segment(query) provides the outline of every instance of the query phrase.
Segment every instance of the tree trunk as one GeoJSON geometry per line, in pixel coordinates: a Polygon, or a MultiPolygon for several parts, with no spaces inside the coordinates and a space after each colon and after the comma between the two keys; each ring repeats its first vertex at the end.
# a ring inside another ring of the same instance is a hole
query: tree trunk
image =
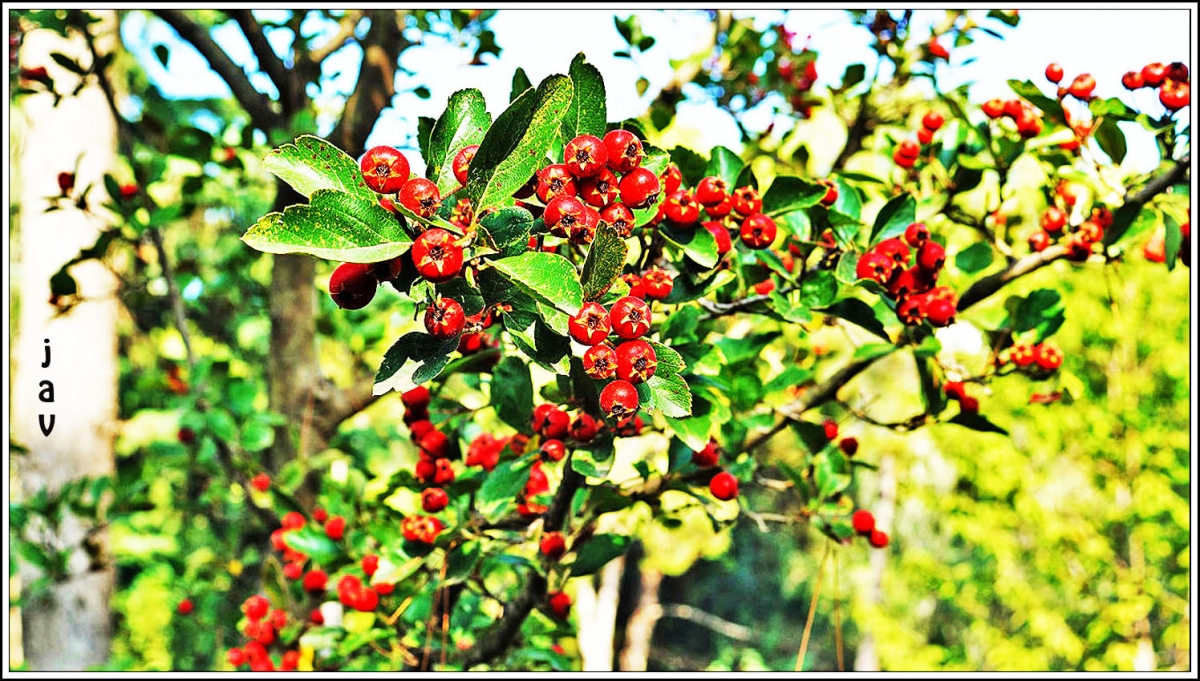
{"type": "MultiPolygon", "coordinates": [[[[101,89],[90,84],[75,96],[65,96],[56,108],[50,94],[29,95],[21,102],[17,124],[24,129],[18,148],[19,234],[14,234],[18,262],[14,264],[14,302],[19,304],[17,334],[10,360],[13,377],[12,437],[29,451],[11,458],[15,494],[28,496],[43,488],[53,492],[74,478],[114,474],[113,446],[117,413],[117,283],[111,272],[93,259],[71,268],[82,302],[65,315],[55,317],[56,308],[49,304],[51,276],[83,249],[94,244],[105,220],[71,208],[46,213],[47,197],[58,195],[57,173],[72,170],[80,158],[75,187],[94,185],[88,199],[94,207],[103,202],[103,173],[115,166],[116,126],[101,89]]],[[[27,595],[20,613],[20,636],[10,640],[14,664],[22,656],[32,671],[81,670],[108,660],[112,627],[108,603],[116,574],[104,554],[107,541],[103,530],[87,534],[94,524],[66,513],[56,529],[40,523],[28,539],[71,551],[66,578],[52,583],[45,593],[27,595]]],[[[60,92],[69,95],[79,78],[54,63],[49,54],[57,51],[89,64],[83,38],[67,39],[50,31],[38,30],[26,34],[20,56],[22,67],[45,66],[60,92]]],[[[92,29],[101,52],[111,51],[116,35],[115,11],[96,12],[105,21],[92,29]]],[[[26,585],[39,574],[36,569],[21,561],[18,581],[26,585]]]]}
{"type": "Polygon", "coordinates": [[[659,598],[659,590],[663,576],[662,572],[656,568],[643,566],[640,571],[640,590],[636,608],[630,616],[625,628],[625,643],[619,658],[621,671],[646,671],[655,627],[662,614],[659,598]]]}
{"type": "Polygon", "coordinates": [[[599,573],[599,587],[593,587],[592,580],[582,580],[576,592],[576,607],[578,626],[578,639],[583,671],[613,672],[614,635],[621,577],[625,563],[624,555],[609,562],[599,573]]]}

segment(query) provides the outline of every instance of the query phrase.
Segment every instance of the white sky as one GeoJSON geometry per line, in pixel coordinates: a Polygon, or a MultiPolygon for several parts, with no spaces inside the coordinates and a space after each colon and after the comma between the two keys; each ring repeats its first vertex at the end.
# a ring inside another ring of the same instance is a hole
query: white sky
{"type": "MultiPolygon", "coordinates": [[[[565,72],[573,56],[582,50],[604,76],[608,94],[608,119],[612,121],[638,115],[672,74],[669,59],[681,59],[695,52],[707,21],[694,10],[637,10],[646,34],[656,37],[658,44],[632,61],[611,56],[625,45],[614,27],[612,11],[584,9],[502,9],[490,23],[502,48],[500,58],[485,56],[486,67],[465,66],[471,52],[431,40],[429,46],[406,51],[402,64],[420,77],[398,76],[398,89],[425,84],[433,94],[425,101],[408,92],[399,94],[376,126],[368,144],[397,144],[414,132],[418,115],[437,117],[450,93],[469,86],[482,90],[494,117],[507,103],[513,71],[520,65],[535,84],[550,73],[565,72]],[[639,98],[633,85],[640,74],[651,82],[646,94],[639,98]]],[[[986,10],[972,10],[979,23],[1005,35],[1002,41],[976,31],[976,43],[952,50],[950,66],[939,66],[940,87],[947,90],[970,81],[972,102],[1013,95],[1005,82],[1011,78],[1030,80],[1049,92],[1043,73],[1046,64],[1057,60],[1066,70],[1065,82],[1084,70],[1096,76],[1098,97],[1119,96],[1152,116],[1163,112],[1153,92],[1145,90],[1129,95],[1119,83],[1122,74],[1153,61],[1182,61],[1194,67],[1189,41],[1192,18],[1185,5],[1141,5],[1131,8],[1070,6],[1065,9],[1021,8],[1021,23],[1015,30],[985,16],[986,10]]],[[[125,28],[126,44],[141,42],[147,72],[167,96],[201,96],[225,92],[223,85],[195,50],[179,44],[166,24],[132,20],[125,28]],[[172,46],[169,75],[150,54],[150,46],[161,41],[172,46]]],[[[865,30],[851,25],[843,9],[802,9],[788,12],[786,26],[802,37],[811,35],[810,48],[818,52],[819,87],[838,83],[847,65],[864,62],[870,71],[876,61],[865,30]]],[[[739,150],[738,131],[728,116],[707,105],[683,105],[678,112],[678,123],[703,130],[710,146],[720,144],[739,150]]],[[[1129,125],[1127,168],[1150,171],[1159,161],[1152,141],[1133,124],[1129,125]]],[[[214,35],[240,65],[253,64],[253,56],[237,28],[227,24],[214,35]]],[[[352,84],[360,57],[356,48],[346,48],[327,61],[327,73],[342,72],[338,83],[352,84]]],[[[777,22],[785,15],[781,10],[735,10],[735,16],[753,15],[760,29],[777,22]]],[[[941,9],[918,9],[914,16],[915,36],[945,15],[941,9]]],[[[266,92],[274,93],[264,77],[255,82],[266,92]]],[[[628,16],[631,10],[617,10],[617,16],[628,16]]],[[[418,158],[413,170],[423,170],[418,158]]]]}

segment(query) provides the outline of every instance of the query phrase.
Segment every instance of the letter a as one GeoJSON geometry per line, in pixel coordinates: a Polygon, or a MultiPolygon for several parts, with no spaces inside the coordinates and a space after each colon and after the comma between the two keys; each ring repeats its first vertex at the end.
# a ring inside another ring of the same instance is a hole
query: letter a
{"type": "Polygon", "coordinates": [[[39,400],[46,403],[54,403],[54,388],[52,382],[43,380],[39,384],[41,390],[39,393],[39,400]]]}

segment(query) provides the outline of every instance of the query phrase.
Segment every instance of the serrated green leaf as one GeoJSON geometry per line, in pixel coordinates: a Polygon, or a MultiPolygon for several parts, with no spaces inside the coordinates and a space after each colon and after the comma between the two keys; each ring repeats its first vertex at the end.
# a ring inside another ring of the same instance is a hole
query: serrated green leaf
{"type": "Polygon", "coordinates": [[[680,170],[685,186],[696,186],[704,177],[707,169],[708,159],[686,147],[675,147],[669,151],[670,158],[680,170]]]}
{"type": "Polygon", "coordinates": [[[713,149],[704,176],[714,176],[725,180],[731,188],[735,188],[739,173],[745,165],[739,156],[724,146],[718,146],[713,149]]]}
{"type": "Polygon", "coordinates": [[[583,302],[583,290],[574,267],[565,257],[556,254],[536,251],[491,261],[492,267],[533,298],[558,309],[572,316],[578,314],[583,302]]]}
{"type": "Polygon", "coordinates": [[[491,403],[500,419],[520,432],[526,432],[531,424],[533,405],[533,385],[529,366],[517,356],[508,356],[501,360],[493,370],[491,385],[491,403]]]}
{"type": "Polygon", "coordinates": [[[263,160],[263,168],[286,182],[301,194],[311,199],[317,191],[325,189],[343,192],[377,203],[378,195],[366,185],[358,163],[350,156],[324,139],[311,135],[300,135],[292,144],[285,144],[273,150],[263,160]]]}
{"type": "Polygon", "coordinates": [[[1116,242],[1128,233],[1131,238],[1152,228],[1158,219],[1158,214],[1148,206],[1138,206],[1134,204],[1124,204],[1113,213],[1113,222],[1104,232],[1103,243],[1106,247],[1116,242]]]}
{"type": "Polygon", "coordinates": [[[901,235],[916,218],[916,200],[909,194],[905,193],[892,198],[879,212],[872,228],[869,242],[872,246],[886,239],[901,235]]]}
{"type": "Polygon", "coordinates": [[[288,206],[283,213],[275,212],[266,214],[247,230],[242,239],[247,245],[264,252],[277,254],[302,253],[340,262],[371,263],[388,260],[409,251],[412,241],[395,215],[383,208],[373,196],[369,199],[339,191],[320,189],[313,193],[310,203],[288,206]]]}
{"type": "Polygon", "coordinates": [[[686,364],[680,354],[670,347],[660,342],[647,339],[645,339],[655,351],[657,365],[655,375],[672,376],[682,373],[686,368],[686,364]]]}
{"type": "Polygon", "coordinates": [[[543,166],[547,151],[558,136],[561,122],[573,94],[573,85],[568,77],[561,75],[553,75],[546,78],[536,90],[527,90],[496,118],[481,142],[468,172],[467,195],[478,214],[491,208],[512,204],[512,194],[525,184],[537,169],[543,166]]]}
{"type": "Polygon", "coordinates": [[[897,348],[889,343],[869,343],[858,347],[855,351],[852,358],[854,361],[869,360],[875,359],[891,353],[897,348]]]}
{"type": "Polygon", "coordinates": [[[479,221],[479,226],[483,231],[490,245],[504,256],[515,256],[527,251],[534,220],[528,210],[518,207],[504,207],[483,216],[479,221]]]}
{"type": "Polygon", "coordinates": [[[827,192],[827,188],[817,183],[806,181],[798,177],[788,176],[777,176],[762,196],[762,213],[774,218],[788,213],[817,205],[827,192]]]}
{"type": "Polygon", "coordinates": [[[589,539],[578,549],[576,558],[571,564],[571,575],[574,577],[593,574],[610,561],[624,554],[631,544],[630,538],[624,535],[610,534],[596,534],[589,539]]]}
{"type": "Polygon", "coordinates": [[[482,141],[491,121],[482,92],[473,88],[458,90],[450,96],[445,110],[431,130],[428,151],[425,157],[427,162],[426,178],[434,182],[441,196],[445,196],[460,186],[453,173],[453,159],[465,147],[478,144],[482,141]]]}
{"type": "Polygon", "coordinates": [[[654,408],[662,412],[664,416],[672,418],[681,418],[691,415],[692,403],[691,393],[685,380],[677,375],[661,376],[657,373],[641,385],[646,385],[652,396],[654,408]]]}
{"type": "Polygon", "coordinates": [[[619,276],[628,252],[628,248],[623,239],[619,237],[612,226],[605,224],[597,229],[597,234],[590,247],[582,269],[581,283],[584,301],[595,301],[611,288],[612,284],[619,276]]]}
{"type": "Polygon", "coordinates": [[[681,249],[692,261],[704,268],[712,268],[718,261],[718,251],[715,237],[706,229],[697,225],[677,228],[664,222],[659,227],[659,232],[668,241],[681,249]]]}
{"type": "Polygon", "coordinates": [[[373,391],[373,395],[381,395],[393,390],[404,393],[437,376],[445,367],[449,360],[449,354],[457,349],[459,339],[441,340],[423,332],[410,332],[398,339],[387,351],[376,376],[373,391]]]}
{"type": "Polygon", "coordinates": [[[581,52],[572,60],[568,73],[573,86],[573,93],[568,108],[561,125],[561,136],[564,146],[578,135],[590,135],[602,138],[606,132],[606,94],[602,76],[598,69],[587,61],[585,55],[581,52]]]}

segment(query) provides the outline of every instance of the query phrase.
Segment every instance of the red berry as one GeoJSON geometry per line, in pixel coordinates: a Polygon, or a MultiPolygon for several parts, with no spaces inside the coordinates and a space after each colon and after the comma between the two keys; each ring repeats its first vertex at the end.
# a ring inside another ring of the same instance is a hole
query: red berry
{"type": "Polygon", "coordinates": [[[863,255],[859,260],[856,266],[856,276],[860,279],[870,279],[885,285],[888,282],[896,265],[895,261],[886,254],[875,251],[871,251],[863,255]]]}
{"type": "Polygon", "coordinates": [[[177,438],[179,442],[189,445],[195,443],[195,431],[191,428],[187,427],[183,427],[177,430],[177,438]]]}
{"type": "Polygon", "coordinates": [[[924,244],[919,247],[916,260],[917,266],[929,272],[936,272],[940,270],[944,264],[945,260],[945,251],[943,247],[935,241],[927,240],[924,244]]]}
{"type": "Polygon", "coordinates": [[[436,338],[447,339],[455,337],[463,330],[465,323],[465,313],[461,305],[454,299],[439,296],[427,309],[424,316],[424,322],[427,332],[436,338]]]}
{"type": "Polygon", "coordinates": [[[325,589],[327,584],[328,576],[323,570],[318,569],[314,569],[309,571],[304,575],[302,583],[303,587],[306,591],[321,591],[325,589]]]}
{"type": "Polygon", "coordinates": [[[915,157],[909,157],[901,155],[898,148],[893,155],[893,160],[896,165],[906,168],[910,168],[914,165],[916,160],[915,157]]]}
{"type": "Polygon", "coordinates": [[[227,651],[227,660],[230,665],[234,667],[239,667],[247,662],[247,657],[243,650],[238,648],[232,648],[227,651]]]}
{"type": "Polygon", "coordinates": [[[638,339],[627,341],[616,347],[616,373],[618,378],[634,384],[644,382],[654,375],[657,363],[653,347],[646,341],[638,339]]]}
{"type": "Polygon", "coordinates": [[[536,173],[537,182],[536,193],[539,199],[544,203],[548,204],[551,199],[561,196],[576,196],[578,192],[575,177],[565,164],[552,164],[543,168],[536,173]]]}
{"type": "Polygon", "coordinates": [[[644,426],[644,422],[641,416],[635,416],[631,419],[626,419],[615,427],[614,431],[616,436],[623,437],[634,437],[640,435],[644,426]]]}
{"type": "Polygon", "coordinates": [[[878,530],[874,530],[869,534],[868,541],[872,547],[879,549],[885,548],[888,544],[889,538],[887,534],[878,530]]]}
{"type": "Polygon", "coordinates": [[[672,222],[681,225],[693,225],[700,219],[700,205],[690,191],[684,190],[679,190],[674,193],[668,195],[661,209],[665,217],[672,222]]]}
{"type": "Polygon", "coordinates": [[[1061,65],[1057,63],[1050,63],[1045,70],[1045,77],[1052,83],[1058,84],[1064,76],[1064,71],[1061,65]]]}
{"type": "Polygon", "coordinates": [[[578,224],[582,224],[585,219],[584,214],[587,207],[582,200],[574,196],[563,194],[550,199],[543,214],[543,219],[549,231],[556,236],[566,238],[576,230],[578,224]]]}
{"type": "Polygon", "coordinates": [[[609,313],[611,327],[618,337],[628,340],[640,337],[649,331],[652,321],[650,308],[644,301],[631,295],[620,298],[613,305],[609,313]]]}
{"type": "Polygon", "coordinates": [[[408,160],[401,152],[390,146],[376,146],[366,152],[360,161],[360,168],[365,182],[373,191],[383,194],[393,194],[399,191],[409,178],[410,166],[408,160]]]}
{"type": "Polygon", "coordinates": [[[1052,344],[1043,343],[1034,347],[1034,361],[1040,368],[1047,371],[1051,371],[1059,368],[1063,361],[1063,354],[1061,350],[1052,344]]]}
{"type": "Polygon", "coordinates": [[[777,226],[773,219],[761,213],[752,213],[743,220],[740,229],[740,235],[742,242],[752,249],[758,250],[768,248],[774,241],[777,235],[777,226]]]}
{"type": "Polygon", "coordinates": [[[836,439],[839,431],[837,423],[831,419],[826,419],[822,425],[824,433],[827,439],[831,441],[836,439]]]}
{"type": "Polygon", "coordinates": [[[404,184],[400,191],[399,202],[402,206],[418,216],[426,218],[432,217],[440,206],[441,197],[437,187],[432,181],[422,178],[413,178],[404,184]]]}
{"type": "Polygon", "coordinates": [[[434,462],[435,470],[433,481],[435,485],[447,485],[453,482],[456,476],[453,466],[450,460],[446,458],[439,458],[434,462]]]}
{"type": "Polygon", "coordinates": [[[660,191],[660,185],[658,177],[648,169],[639,167],[631,170],[624,175],[619,183],[619,189],[622,202],[626,204],[631,208],[638,209],[648,207],[656,201],[660,191]]]}
{"type": "Polygon", "coordinates": [[[252,595],[245,600],[243,607],[244,611],[247,618],[252,621],[256,621],[261,619],[267,615],[270,605],[266,598],[260,595],[252,595]]]}
{"type": "Polygon", "coordinates": [[[861,509],[854,512],[851,517],[851,521],[853,528],[858,534],[867,535],[871,533],[875,530],[875,519],[873,515],[869,510],[861,509]]]}
{"type": "Polygon", "coordinates": [[[645,297],[654,300],[662,300],[668,297],[673,287],[673,278],[671,274],[656,266],[642,275],[642,279],[645,297]]]}
{"type": "Polygon", "coordinates": [[[391,594],[394,589],[394,584],[385,582],[377,584],[372,588],[378,595],[383,596],[391,594]]]}
{"type": "Polygon", "coordinates": [[[363,612],[369,612],[373,611],[378,607],[379,599],[378,593],[374,589],[365,588],[359,590],[355,599],[351,606],[357,610],[363,612]]]}
{"type": "Polygon", "coordinates": [[[745,186],[735,189],[732,195],[732,211],[744,218],[759,213],[762,208],[762,201],[758,191],[753,186],[745,186]]]}
{"type": "Polygon", "coordinates": [[[725,200],[718,204],[705,208],[705,211],[709,217],[716,219],[724,218],[733,212],[734,199],[731,193],[725,200]]]}
{"type": "Polygon", "coordinates": [[[534,431],[546,439],[563,439],[568,435],[570,424],[570,417],[561,408],[551,405],[549,409],[543,410],[540,416],[535,410],[533,427],[534,431]]]}
{"type": "Polygon", "coordinates": [[[913,248],[919,249],[930,237],[930,232],[927,226],[923,223],[912,223],[907,228],[904,235],[904,241],[913,248]]]}
{"type": "Polygon", "coordinates": [[[1051,238],[1044,230],[1040,230],[1030,235],[1028,239],[1028,243],[1031,250],[1035,252],[1041,252],[1051,244],[1051,238]]]}
{"type": "Polygon", "coordinates": [[[562,460],[566,455],[566,451],[565,446],[561,440],[555,439],[547,439],[542,442],[539,451],[542,455],[551,460],[556,462],[562,460]]]}
{"type": "Polygon", "coordinates": [[[1173,62],[1166,66],[1164,77],[1167,80],[1178,82],[1189,82],[1189,70],[1187,65],[1181,62],[1173,62]]]}
{"type": "Polygon", "coordinates": [[[560,619],[566,619],[569,614],[570,608],[572,604],[571,598],[566,594],[562,592],[554,592],[549,595],[548,601],[550,609],[555,616],[560,619]]]}
{"type": "Polygon", "coordinates": [[[635,415],[639,405],[639,397],[636,389],[633,384],[627,381],[618,379],[611,382],[601,391],[599,398],[601,409],[607,417],[615,421],[620,422],[635,415]]]}
{"type": "Polygon", "coordinates": [[[561,532],[551,532],[544,534],[540,542],[540,549],[542,554],[553,560],[559,559],[565,552],[566,548],[565,537],[561,532]]]}
{"type": "Polygon", "coordinates": [[[858,449],[859,444],[856,438],[852,437],[845,437],[838,443],[841,450],[846,456],[854,456],[858,449]]]}
{"type": "Polygon", "coordinates": [[[645,154],[640,139],[630,131],[624,130],[614,130],[607,133],[602,140],[607,152],[607,166],[616,173],[628,173],[640,166],[645,154]]]}
{"type": "Polygon", "coordinates": [[[928,301],[925,307],[925,313],[927,318],[934,327],[945,327],[953,324],[957,310],[955,304],[951,301],[943,298],[939,298],[928,301]]]}
{"type": "Polygon", "coordinates": [[[1140,73],[1145,85],[1149,87],[1160,87],[1166,76],[1166,65],[1156,62],[1147,65],[1143,67],[1140,73]]]}
{"type": "Polygon", "coordinates": [[[611,345],[602,342],[589,348],[583,355],[582,362],[585,373],[590,377],[597,380],[605,380],[611,378],[615,375],[617,358],[615,350],[611,345]]]}
{"type": "Polygon", "coordinates": [[[1130,71],[1123,74],[1121,81],[1123,86],[1128,90],[1134,90],[1142,88],[1146,85],[1141,71],[1130,71]]]}
{"type": "Polygon", "coordinates": [[[68,172],[60,172],[57,176],[57,182],[62,196],[68,196],[74,187],[75,179],[74,173],[68,172]]]}
{"type": "Polygon", "coordinates": [[[724,179],[713,176],[709,176],[702,179],[696,188],[695,197],[700,204],[706,207],[716,206],[721,203],[729,196],[728,185],[724,179]]]}
{"type": "Polygon", "coordinates": [[[1048,233],[1056,233],[1061,231],[1065,225],[1067,220],[1067,216],[1065,212],[1058,208],[1053,206],[1046,209],[1040,219],[1040,226],[1048,233]]]}
{"type": "Polygon", "coordinates": [[[759,295],[769,295],[773,290],[774,292],[776,286],[774,280],[769,278],[753,285],[754,291],[759,295]]]}
{"type": "Polygon", "coordinates": [[[433,283],[442,283],[457,277],[462,268],[463,260],[462,247],[454,243],[455,236],[442,228],[431,228],[422,233],[415,241],[411,249],[412,260],[421,276],[433,283]]]}
{"type": "Polygon", "coordinates": [[[922,121],[923,128],[933,131],[939,130],[945,122],[944,116],[939,111],[929,111],[923,116],[922,121]]]}
{"type": "Polygon", "coordinates": [[[580,312],[569,319],[568,330],[571,337],[582,345],[595,346],[603,342],[610,332],[611,328],[609,313],[603,306],[595,302],[587,302],[581,308],[580,312]]]}
{"type": "Polygon", "coordinates": [[[194,603],[188,598],[184,598],[177,604],[177,613],[181,615],[188,615],[194,611],[194,603]]]}
{"type": "Polygon", "coordinates": [[[979,403],[977,398],[970,396],[965,396],[960,401],[960,408],[963,413],[973,414],[977,414],[979,410],[979,403]]]}
{"type": "Polygon", "coordinates": [[[620,198],[619,181],[615,174],[607,168],[601,168],[597,174],[580,181],[578,188],[578,197],[584,200],[589,205],[601,210],[613,204],[620,198]]]}
{"type": "Polygon", "coordinates": [[[335,541],[343,539],[346,523],[345,517],[335,516],[325,522],[324,528],[326,535],[335,541]]]}
{"type": "Polygon", "coordinates": [[[296,670],[298,666],[300,653],[298,650],[290,650],[283,653],[281,660],[280,671],[284,671],[284,672],[296,670]]]}
{"type": "Polygon", "coordinates": [[[446,434],[440,431],[435,429],[424,434],[417,443],[419,448],[431,459],[437,459],[444,458],[449,454],[450,446],[450,441],[446,434]]]}
{"type": "Polygon", "coordinates": [[[315,521],[319,523],[324,523],[328,518],[328,513],[323,509],[319,507],[314,509],[312,516],[315,521]]]}
{"type": "Polygon", "coordinates": [[[379,558],[376,554],[368,554],[361,559],[361,566],[365,575],[369,578],[378,570],[379,558]]]}
{"type": "Polygon", "coordinates": [[[626,205],[622,203],[611,203],[600,211],[600,221],[605,224],[611,225],[618,235],[623,238],[629,236],[635,223],[635,217],[631,209],[626,205]]]}
{"type": "Polygon", "coordinates": [[[1166,81],[1159,90],[1159,99],[1165,108],[1171,111],[1176,111],[1188,105],[1190,98],[1190,84],[1185,82],[1166,81]]]}
{"type": "Polygon", "coordinates": [[[622,281],[628,284],[630,291],[628,295],[643,300],[645,296],[643,282],[639,275],[632,273],[621,274],[622,281]]]}
{"type": "Polygon", "coordinates": [[[934,131],[927,128],[922,128],[917,133],[917,138],[920,145],[927,145],[931,143],[933,139],[934,131]]]}
{"type": "Polygon", "coordinates": [[[829,180],[819,180],[819,183],[827,188],[825,194],[820,201],[822,205],[828,207],[833,205],[837,202],[839,195],[838,189],[835,183],[829,180]]]}
{"type": "Polygon", "coordinates": [[[601,139],[591,135],[580,135],[573,139],[564,146],[564,163],[573,175],[577,178],[592,177],[604,169],[608,159],[607,147],[601,139]]]}
{"type": "Polygon", "coordinates": [[[449,502],[448,494],[444,489],[436,487],[425,489],[422,493],[422,507],[425,512],[430,513],[436,513],[446,508],[449,502]]]}
{"type": "Polygon", "coordinates": [[[587,443],[594,439],[598,432],[599,428],[595,418],[585,413],[580,413],[571,422],[569,428],[570,437],[574,440],[581,443],[587,443]]]}
{"type": "Polygon", "coordinates": [[[455,156],[452,162],[452,170],[455,177],[459,184],[466,185],[470,163],[478,151],[479,145],[469,145],[460,150],[455,156]]]}
{"type": "Polygon", "coordinates": [[[716,241],[718,257],[722,257],[732,249],[732,241],[728,230],[719,222],[708,221],[703,223],[703,227],[711,233],[716,241]]]}
{"type": "Polygon", "coordinates": [[[898,145],[896,149],[896,154],[902,157],[915,160],[919,155],[919,145],[911,140],[903,140],[898,145]]]}
{"type": "Polygon", "coordinates": [[[927,47],[932,58],[940,58],[944,60],[949,60],[949,50],[936,39],[931,39],[927,47]]]}
{"type": "Polygon", "coordinates": [[[1069,93],[1078,100],[1087,101],[1091,98],[1092,93],[1096,86],[1095,78],[1089,74],[1081,74],[1073,80],[1068,89],[1069,93]]]}
{"type": "Polygon", "coordinates": [[[1003,115],[1005,106],[1005,101],[999,98],[994,98],[984,103],[981,107],[982,111],[990,118],[995,119],[1003,115]]]}
{"type": "Polygon", "coordinates": [[[379,282],[373,274],[373,265],[362,263],[342,263],[335,270],[331,276],[329,283],[329,293],[334,302],[342,309],[362,309],[373,299],[379,282]]]}
{"type": "Polygon", "coordinates": [[[665,193],[668,195],[672,194],[681,188],[683,179],[679,167],[674,163],[669,163],[659,177],[665,193]]]}
{"type": "Polygon", "coordinates": [[[709,468],[715,466],[719,463],[720,453],[720,449],[715,441],[711,440],[700,450],[694,450],[691,459],[696,466],[703,468],[709,468]]]}
{"type": "Polygon", "coordinates": [[[898,319],[907,325],[912,326],[919,325],[925,317],[927,300],[922,296],[913,295],[909,296],[897,305],[896,312],[898,319]]]}
{"type": "Polygon", "coordinates": [[[266,473],[260,472],[252,478],[251,485],[257,490],[261,492],[266,492],[270,487],[271,482],[269,477],[266,473]]]}
{"type": "Polygon", "coordinates": [[[306,522],[303,515],[298,512],[292,511],[285,514],[281,519],[281,527],[285,529],[298,529],[304,527],[306,522]]]}
{"type": "Polygon", "coordinates": [[[727,471],[721,471],[710,480],[709,489],[713,496],[720,500],[727,501],[738,497],[738,482],[737,478],[727,471]]]}

